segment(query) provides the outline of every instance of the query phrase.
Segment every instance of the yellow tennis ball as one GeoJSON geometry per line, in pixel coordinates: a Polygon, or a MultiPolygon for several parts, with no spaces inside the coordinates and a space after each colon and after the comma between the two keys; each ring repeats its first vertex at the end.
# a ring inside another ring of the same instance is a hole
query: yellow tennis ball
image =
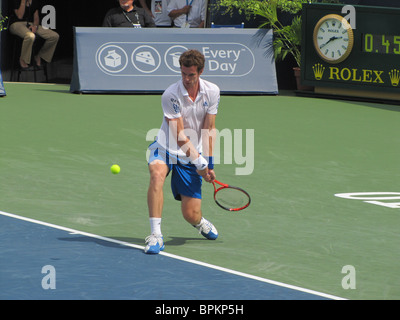
{"type": "Polygon", "coordinates": [[[113,174],[117,174],[120,172],[120,168],[119,165],[115,164],[111,166],[111,171],[113,174]]]}

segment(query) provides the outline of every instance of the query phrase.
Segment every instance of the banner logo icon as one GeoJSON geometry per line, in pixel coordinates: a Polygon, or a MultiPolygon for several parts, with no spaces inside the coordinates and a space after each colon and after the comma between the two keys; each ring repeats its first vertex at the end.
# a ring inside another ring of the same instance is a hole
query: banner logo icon
{"type": "Polygon", "coordinates": [[[96,62],[99,68],[108,73],[114,74],[123,71],[127,67],[128,63],[128,56],[124,49],[119,46],[113,45],[107,45],[98,49],[96,56],[97,57],[96,62]]]}

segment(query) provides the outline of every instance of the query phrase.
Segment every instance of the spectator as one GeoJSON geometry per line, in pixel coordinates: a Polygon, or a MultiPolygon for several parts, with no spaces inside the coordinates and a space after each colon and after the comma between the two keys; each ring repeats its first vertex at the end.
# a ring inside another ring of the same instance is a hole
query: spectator
{"type": "Polygon", "coordinates": [[[134,4],[134,0],[119,0],[120,6],[112,9],[107,12],[103,21],[103,27],[133,27],[137,28],[146,27],[156,27],[153,19],[147,11],[143,8],[135,7],[134,4]]]}
{"type": "Polygon", "coordinates": [[[158,27],[172,27],[172,20],[170,16],[168,14],[168,5],[171,0],[152,0],[151,3],[151,11],[157,28],[158,27]]]}
{"type": "Polygon", "coordinates": [[[173,20],[175,27],[188,28],[204,28],[205,17],[206,13],[206,5],[205,0],[171,0],[168,6],[168,11],[169,15],[173,20]]]}
{"type": "Polygon", "coordinates": [[[172,27],[172,20],[170,16],[168,14],[168,5],[171,0],[139,0],[140,6],[146,10],[153,17],[156,27],[172,27]],[[149,7],[150,5],[151,9],[150,11],[149,7]],[[148,3],[150,3],[149,5],[148,7],[148,3]]]}
{"type": "Polygon", "coordinates": [[[38,54],[34,56],[34,61],[37,67],[42,68],[42,59],[49,64],[52,60],[59,38],[59,34],[50,29],[44,28],[40,25],[39,16],[39,11],[40,5],[39,0],[13,0],[12,3],[13,12],[10,18],[10,25],[9,29],[11,33],[23,39],[20,58],[19,62],[22,69],[28,69],[31,63],[32,49],[36,36],[42,37],[45,41],[38,54]]]}

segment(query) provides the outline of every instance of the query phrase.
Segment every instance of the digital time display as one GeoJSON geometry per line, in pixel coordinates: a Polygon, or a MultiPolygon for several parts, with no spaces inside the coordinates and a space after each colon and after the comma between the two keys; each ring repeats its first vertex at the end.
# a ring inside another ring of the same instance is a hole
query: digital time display
{"type": "Polygon", "coordinates": [[[400,55],[400,35],[381,35],[366,33],[362,35],[362,51],[367,53],[390,54],[396,54],[400,55]]]}

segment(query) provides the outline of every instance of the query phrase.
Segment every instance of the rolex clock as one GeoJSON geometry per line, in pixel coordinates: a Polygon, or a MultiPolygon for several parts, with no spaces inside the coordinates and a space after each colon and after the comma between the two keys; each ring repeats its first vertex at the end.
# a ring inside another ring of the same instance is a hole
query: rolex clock
{"type": "Polygon", "coordinates": [[[346,59],[352,51],[354,43],[354,38],[353,31],[349,22],[339,15],[335,14],[328,14],[321,18],[317,23],[314,29],[313,38],[314,47],[318,55],[325,61],[332,64],[340,63],[346,59]]]}
{"type": "Polygon", "coordinates": [[[341,95],[357,94],[358,97],[384,97],[400,100],[400,30],[399,26],[400,16],[400,3],[399,8],[355,5],[350,7],[342,4],[304,3],[302,13],[301,71],[301,84],[314,87],[314,93],[319,93],[341,95]],[[352,14],[345,10],[351,8],[352,14]]]}

